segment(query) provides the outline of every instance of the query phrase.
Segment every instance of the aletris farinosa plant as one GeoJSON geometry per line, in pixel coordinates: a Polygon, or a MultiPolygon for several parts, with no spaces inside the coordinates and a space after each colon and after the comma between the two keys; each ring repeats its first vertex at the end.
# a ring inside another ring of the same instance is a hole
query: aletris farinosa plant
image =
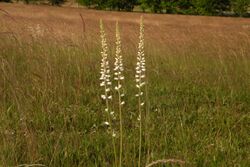
{"type": "Polygon", "coordinates": [[[120,143],[119,162],[119,166],[121,167],[122,165],[122,157],[123,141],[123,137],[122,115],[122,106],[126,103],[123,101],[124,91],[123,93],[122,83],[124,79],[123,70],[124,72],[123,61],[121,51],[121,41],[119,29],[118,22],[116,22],[116,50],[114,68],[114,72],[115,88],[116,92],[117,90],[118,98],[119,117],[120,129],[119,127],[120,133],[120,143]]]}
{"type": "Polygon", "coordinates": [[[144,87],[146,83],[145,81],[146,73],[145,61],[144,48],[144,30],[143,17],[141,17],[140,24],[140,30],[139,41],[137,57],[136,70],[135,78],[136,82],[137,92],[136,97],[138,97],[138,109],[139,113],[138,117],[139,125],[139,155],[138,166],[140,167],[141,165],[141,155],[142,137],[142,113],[143,107],[145,103],[142,98],[144,93],[144,87]]]}
{"type": "Polygon", "coordinates": [[[111,90],[111,86],[112,84],[110,79],[111,79],[109,63],[108,58],[108,48],[106,38],[106,36],[103,25],[102,20],[100,20],[100,26],[101,40],[101,44],[102,48],[101,53],[102,58],[101,63],[101,67],[100,74],[101,72],[100,82],[101,80],[100,86],[104,88],[104,92],[101,96],[101,97],[105,102],[105,111],[107,114],[107,116],[108,120],[103,123],[109,126],[109,132],[111,132],[112,136],[112,140],[114,153],[115,159],[115,164],[117,164],[116,151],[115,142],[114,138],[116,135],[114,130],[112,127],[112,118],[114,118],[114,113],[111,109],[110,101],[112,100],[111,90]]]}

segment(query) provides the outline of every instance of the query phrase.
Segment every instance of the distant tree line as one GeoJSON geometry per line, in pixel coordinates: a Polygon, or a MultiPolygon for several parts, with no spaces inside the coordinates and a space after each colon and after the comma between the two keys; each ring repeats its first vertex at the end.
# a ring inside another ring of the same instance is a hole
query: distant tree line
{"type": "MultiPolygon", "coordinates": [[[[74,0],[81,5],[87,6],[89,8],[93,8],[103,10],[107,10],[130,11],[134,11],[136,6],[136,10],[140,10],[144,12],[163,13],[189,14],[200,15],[228,15],[247,16],[249,15],[248,11],[250,8],[250,0],[74,0]]],[[[68,0],[47,0],[53,5],[59,5],[63,3],[68,0]]],[[[29,3],[43,1],[41,0],[21,0],[28,4],[29,3]]],[[[11,2],[11,0],[0,0],[6,2],[11,2]]]]}
{"type": "Polygon", "coordinates": [[[93,8],[107,10],[116,10],[133,11],[135,7],[139,6],[143,12],[166,13],[188,14],[203,15],[227,15],[234,14],[239,16],[243,16],[247,15],[248,9],[250,5],[250,0],[78,0],[78,4],[84,5],[90,8],[93,8]]]}
{"type": "Polygon", "coordinates": [[[39,4],[44,3],[48,4],[48,3],[52,5],[56,5],[58,6],[62,4],[68,0],[0,0],[0,2],[9,2],[9,3],[13,2],[17,2],[22,1],[27,4],[39,4]]]}

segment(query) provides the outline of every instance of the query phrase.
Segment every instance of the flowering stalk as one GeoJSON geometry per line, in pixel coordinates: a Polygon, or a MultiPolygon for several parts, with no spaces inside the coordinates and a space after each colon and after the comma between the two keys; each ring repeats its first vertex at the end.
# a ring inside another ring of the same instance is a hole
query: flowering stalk
{"type": "Polygon", "coordinates": [[[121,167],[122,165],[122,149],[123,139],[122,132],[123,134],[122,127],[122,106],[123,106],[125,102],[122,99],[122,98],[124,95],[123,91],[122,90],[122,82],[124,79],[123,71],[124,71],[123,65],[123,61],[121,51],[121,42],[119,29],[118,22],[116,22],[116,50],[114,68],[114,79],[116,82],[115,90],[117,91],[118,95],[119,110],[120,128],[120,147],[119,162],[119,166],[121,167]]]}
{"type": "Polygon", "coordinates": [[[142,107],[144,106],[144,102],[142,98],[143,94],[143,88],[145,84],[145,75],[146,69],[145,65],[144,46],[144,32],[143,17],[141,17],[140,24],[140,29],[139,42],[137,58],[136,69],[136,76],[135,74],[136,82],[136,86],[138,89],[138,91],[136,95],[138,98],[138,107],[139,113],[138,120],[140,125],[139,126],[139,131],[140,129],[139,136],[139,154],[138,167],[142,166],[141,165],[141,154],[142,136],[142,107]]]}
{"type": "Polygon", "coordinates": [[[100,79],[101,81],[100,86],[103,87],[104,87],[104,94],[101,95],[101,98],[106,101],[106,106],[105,111],[108,112],[109,112],[109,100],[113,99],[112,98],[112,96],[110,94],[111,81],[110,80],[110,71],[108,58],[107,49],[108,51],[107,44],[105,34],[103,26],[102,21],[100,21],[101,37],[102,50],[101,53],[102,58],[101,63],[101,75],[100,79]]]}
{"type": "Polygon", "coordinates": [[[112,96],[110,92],[111,91],[110,70],[108,58],[108,52],[107,54],[108,48],[106,38],[106,36],[103,25],[102,20],[100,20],[100,25],[101,41],[102,49],[101,54],[102,58],[101,63],[101,72],[100,82],[101,80],[100,86],[103,87],[104,87],[104,94],[101,95],[101,98],[106,101],[105,102],[106,106],[105,111],[107,113],[108,117],[108,121],[104,122],[104,124],[109,125],[112,132],[112,139],[114,152],[115,160],[115,164],[117,164],[116,151],[114,138],[115,136],[114,132],[112,128],[111,119],[111,115],[113,115],[113,113],[110,108],[110,104],[109,104],[112,98],[112,96]]]}

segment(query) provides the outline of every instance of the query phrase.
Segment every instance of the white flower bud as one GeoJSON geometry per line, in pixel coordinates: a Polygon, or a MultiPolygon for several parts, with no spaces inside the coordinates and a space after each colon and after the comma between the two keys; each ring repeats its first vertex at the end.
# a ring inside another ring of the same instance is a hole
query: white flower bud
{"type": "Polygon", "coordinates": [[[104,101],[106,98],[106,96],[105,95],[101,95],[101,97],[104,101]]]}
{"type": "Polygon", "coordinates": [[[106,121],[102,124],[109,126],[110,125],[109,122],[106,121]]]}

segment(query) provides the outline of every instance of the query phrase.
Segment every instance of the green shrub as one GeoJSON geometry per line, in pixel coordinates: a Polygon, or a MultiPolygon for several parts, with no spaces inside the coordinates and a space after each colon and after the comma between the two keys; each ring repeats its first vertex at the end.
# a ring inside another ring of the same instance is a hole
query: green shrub
{"type": "Polygon", "coordinates": [[[234,12],[237,16],[245,16],[247,13],[248,8],[250,4],[250,0],[232,0],[231,4],[232,6],[232,8],[234,12]]]}
{"type": "Polygon", "coordinates": [[[177,13],[177,9],[176,11],[177,6],[177,2],[176,2],[172,0],[170,1],[162,1],[161,5],[163,9],[163,11],[164,9],[166,13],[177,13]]]}
{"type": "Polygon", "coordinates": [[[54,6],[55,5],[59,6],[60,5],[66,1],[62,0],[49,0],[50,3],[52,3],[50,4],[54,6]]]}
{"type": "Polygon", "coordinates": [[[207,15],[220,15],[226,10],[230,7],[230,1],[228,0],[193,0],[193,4],[195,8],[196,14],[207,15]]]}
{"type": "Polygon", "coordinates": [[[13,2],[10,0],[0,0],[0,2],[13,2]]]}
{"type": "Polygon", "coordinates": [[[93,0],[77,0],[77,2],[81,5],[83,5],[89,7],[93,4],[93,0]]]}

